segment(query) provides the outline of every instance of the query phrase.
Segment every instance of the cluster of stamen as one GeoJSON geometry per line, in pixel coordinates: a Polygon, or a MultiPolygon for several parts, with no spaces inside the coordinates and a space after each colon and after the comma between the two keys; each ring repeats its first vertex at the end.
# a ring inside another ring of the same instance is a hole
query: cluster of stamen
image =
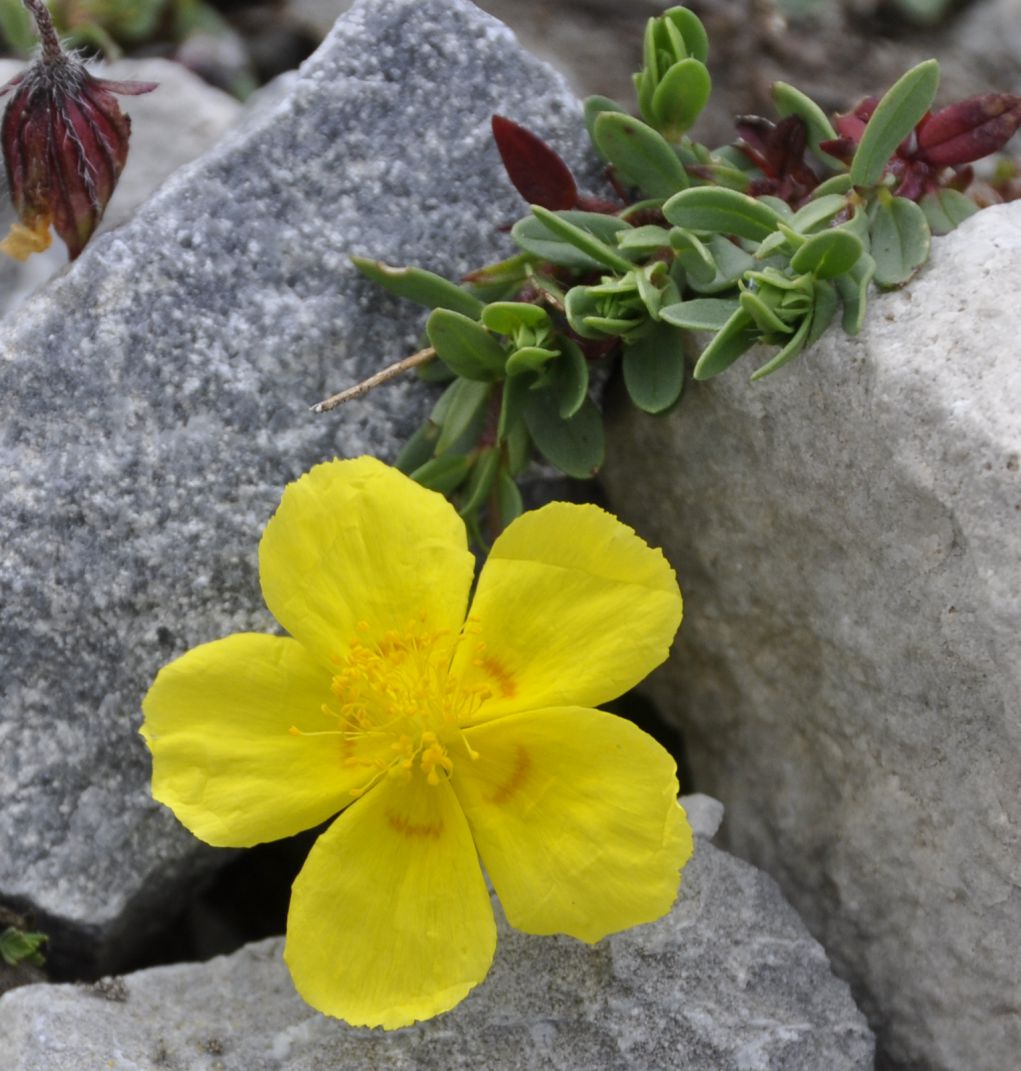
{"type": "MultiPolygon", "coordinates": [[[[409,778],[419,769],[429,785],[436,786],[451,775],[458,752],[472,761],[478,757],[462,732],[488,693],[488,688],[467,686],[451,678],[449,669],[458,638],[441,631],[428,631],[421,621],[401,631],[391,630],[374,644],[353,641],[345,657],[336,659],[337,670],[331,681],[332,700],[322,706],[323,713],[337,721],[339,728],[328,732],[342,737],[343,764],[348,767],[364,766],[369,776],[365,784],[351,791],[357,797],[384,776],[409,778]]],[[[369,631],[364,621],[357,626],[362,636],[369,631]]]]}

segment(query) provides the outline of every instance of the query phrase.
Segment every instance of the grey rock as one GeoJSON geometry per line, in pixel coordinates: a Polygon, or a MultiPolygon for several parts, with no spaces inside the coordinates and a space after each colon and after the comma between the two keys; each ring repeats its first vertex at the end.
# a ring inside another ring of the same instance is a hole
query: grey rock
{"type": "Polygon", "coordinates": [[[349,252],[432,268],[452,277],[511,251],[500,225],[521,216],[522,204],[503,174],[488,125],[495,109],[530,124],[577,162],[584,138],[576,104],[559,77],[519,49],[506,29],[461,0],[367,0],[351,10],[291,84],[286,97],[166,183],[124,226],[98,238],[72,267],[0,328],[0,877],[0,898],[35,915],[37,925],[51,933],[50,962],[60,970],[115,969],[145,934],[179,908],[182,886],[224,854],[205,850],[148,796],[148,761],[137,734],[140,700],[159,666],[195,644],[238,630],[274,627],[261,605],[256,572],[257,541],[285,483],[319,460],[368,453],[390,459],[430,405],[429,393],[413,382],[394,383],[341,413],[313,418],[308,405],[415,349],[424,316],[415,306],[381,294],[351,269],[349,252]]]}
{"type": "Polygon", "coordinates": [[[688,609],[673,658],[653,680],[653,691],[683,730],[699,785],[727,805],[726,843],[774,875],[861,999],[888,1057],[900,1066],[938,1071],[1016,1067],[1021,1041],[1021,468],[1021,202],[984,210],[934,246],[929,266],[903,290],[874,297],[862,335],[852,340],[835,327],[806,357],[755,386],[746,377],[756,362],[750,358],[708,384],[692,384],[677,412],[663,421],[619,412],[610,437],[606,482],[611,504],[665,551],[678,570],[688,609]]]}
{"type": "Polygon", "coordinates": [[[862,1071],[872,1068],[874,1042],[844,983],[833,976],[825,956],[770,878],[698,837],[695,855],[684,872],[679,900],[668,917],[589,946],[566,938],[535,938],[510,930],[497,909],[500,937],[494,966],[487,980],[452,1013],[394,1034],[352,1029],[315,1013],[296,997],[281,959],[282,940],[274,937],[205,964],[161,967],[101,982],[98,987],[37,985],[11,992],[0,999],[0,1036],[4,1037],[8,1071],[73,1071],[112,1064],[120,1071],[314,1071],[386,1071],[390,1069],[522,1071],[862,1071]]]}
{"type": "MultiPolygon", "coordinates": [[[[125,222],[171,173],[211,148],[236,122],[243,109],[237,100],[210,86],[179,64],[159,59],[123,60],[93,69],[97,76],[113,79],[158,82],[158,90],[142,96],[117,98],[133,123],[128,161],[99,228],[101,233],[125,222]]],[[[0,316],[19,306],[31,293],[65,267],[68,255],[58,238],[48,250],[21,263],[0,257],[0,316]]],[[[10,60],[0,60],[0,85],[23,69],[24,64],[10,60]]],[[[7,198],[3,198],[4,209],[0,217],[0,232],[5,232],[15,216],[7,198]]]]}

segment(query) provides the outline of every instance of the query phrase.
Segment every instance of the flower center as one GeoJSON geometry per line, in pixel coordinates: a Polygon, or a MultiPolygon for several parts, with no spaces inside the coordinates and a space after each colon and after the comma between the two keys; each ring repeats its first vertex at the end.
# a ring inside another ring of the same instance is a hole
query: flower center
{"type": "MultiPolygon", "coordinates": [[[[322,710],[338,720],[345,766],[366,766],[369,776],[366,784],[352,792],[359,796],[383,775],[407,779],[420,773],[429,785],[437,786],[453,772],[455,759],[478,757],[462,733],[488,692],[484,687],[467,687],[450,677],[449,668],[457,639],[444,632],[431,632],[413,625],[402,631],[389,630],[377,644],[352,643],[346,657],[337,660],[337,671],[331,681],[332,700],[322,710]]],[[[369,630],[364,621],[357,627],[362,634],[369,630]]]]}

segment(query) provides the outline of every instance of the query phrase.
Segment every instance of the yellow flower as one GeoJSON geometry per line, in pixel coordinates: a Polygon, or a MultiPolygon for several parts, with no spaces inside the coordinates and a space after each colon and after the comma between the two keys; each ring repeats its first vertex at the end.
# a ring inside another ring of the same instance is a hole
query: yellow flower
{"type": "Polygon", "coordinates": [[[676,896],[680,870],[693,850],[690,829],[678,802],[675,763],[659,745],[628,721],[591,708],[624,692],[664,659],[681,617],[681,595],[666,559],[609,514],[592,505],[552,504],[518,518],[495,542],[466,614],[475,565],[461,520],[448,502],[374,459],[323,463],[289,486],[260,544],[260,573],[266,605],[293,638],[243,633],[198,647],[163,669],[145,698],[143,734],[153,755],[153,794],[201,839],[215,845],[245,846],[294,834],[339,815],[317,841],[293,887],[284,954],[298,991],[311,1006],[356,1025],[399,1028],[450,1009],[486,976],[495,950],[495,924],[480,858],[513,926],[534,934],[564,933],[587,942],[666,914],[676,896]]]}

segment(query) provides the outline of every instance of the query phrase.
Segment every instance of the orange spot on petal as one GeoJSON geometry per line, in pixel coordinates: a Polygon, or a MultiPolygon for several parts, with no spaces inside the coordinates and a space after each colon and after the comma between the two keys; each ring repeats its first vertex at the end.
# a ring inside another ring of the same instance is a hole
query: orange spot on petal
{"type": "Polygon", "coordinates": [[[523,746],[518,745],[516,751],[513,767],[507,780],[496,787],[488,797],[489,802],[499,805],[505,804],[515,795],[527,778],[532,765],[530,755],[523,746]]]}
{"type": "Polygon", "coordinates": [[[493,656],[484,656],[480,661],[481,667],[496,683],[501,694],[505,697],[512,697],[517,693],[516,683],[503,665],[493,656]]]}
{"type": "Polygon", "coordinates": [[[437,839],[443,831],[444,826],[442,821],[415,823],[405,817],[388,810],[386,815],[389,826],[399,834],[412,838],[420,838],[437,839]]]}

